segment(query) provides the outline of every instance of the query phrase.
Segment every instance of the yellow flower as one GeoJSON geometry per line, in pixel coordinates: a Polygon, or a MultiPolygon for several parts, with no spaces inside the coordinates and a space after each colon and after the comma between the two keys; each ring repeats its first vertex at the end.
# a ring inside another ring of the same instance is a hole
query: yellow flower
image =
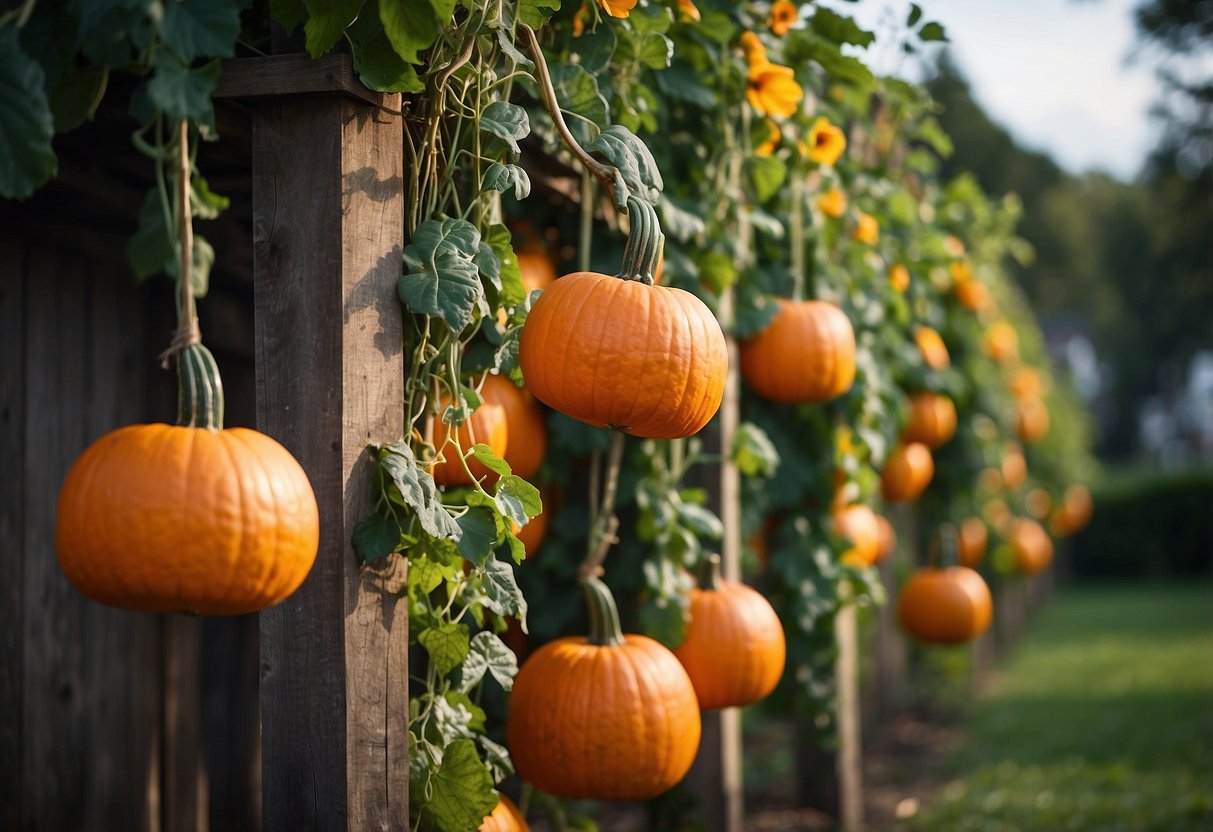
{"type": "Polygon", "coordinates": [[[789,0],[775,0],[771,7],[770,20],[770,28],[773,34],[779,37],[785,36],[793,24],[798,20],[799,14],[798,6],[789,0]]]}
{"type": "Polygon", "coordinates": [[[617,18],[627,18],[631,9],[635,7],[637,0],[598,0],[599,5],[609,16],[617,18]]]}
{"type": "Polygon", "coordinates": [[[846,148],[846,137],[842,130],[831,123],[824,117],[819,117],[810,128],[806,154],[811,161],[827,166],[833,166],[846,148]]]}
{"type": "Polygon", "coordinates": [[[944,369],[950,365],[950,356],[945,343],[940,335],[936,330],[925,326],[917,328],[914,335],[915,341],[927,366],[937,370],[944,369]]]}
{"type": "Polygon", "coordinates": [[[973,276],[971,264],[965,259],[955,261],[950,264],[949,269],[953,284],[957,285],[965,283],[971,280],[973,276]]]}
{"type": "Polygon", "coordinates": [[[845,212],[847,204],[847,197],[844,191],[837,187],[834,187],[818,197],[817,203],[819,208],[823,214],[829,217],[837,219],[842,217],[845,212]]]}
{"type": "Polygon", "coordinates": [[[890,284],[894,289],[900,293],[904,293],[908,288],[910,281],[910,274],[907,268],[901,264],[896,264],[889,268],[888,276],[890,284]]]}
{"type": "Polygon", "coordinates": [[[781,132],[777,124],[773,120],[769,119],[764,120],[768,130],[768,136],[755,150],[756,155],[761,156],[769,156],[773,154],[778,145],[781,138],[781,132]]]}
{"type": "Polygon", "coordinates": [[[857,450],[853,440],[853,433],[849,426],[842,425],[837,429],[835,438],[838,455],[843,456],[854,456],[857,450]]]}
{"type": "Polygon", "coordinates": [[[795,80],[793,70],[789,67],[767,63],[757,65],[751,64],[746,94],[751,107],[759,114],[777,117],[789,117],[796,112],[803,97],[803,90],[795,80]]]}
{"type": "Polygon", "coordinates": [[[701,16],[699,10],[691,0],[678,0],[678,5],[680,12],[685,19],[697,22],[701,21],[701,16]]]}
{"type": "Polygon", "coordinates": [[[861,211],[858,214],[856,227],[852,233],[852,239],[870,245],[875,245],[879,238],[879,226],[877,220],[872,216],[861,211]]]}
{"type": "Polygon", "coordinates": [[[766,51],[757,35],[751,31],[746,31],[741,35],[740,44],[742,50],[750,67],[765,65],[767,62],[766,51]]]}

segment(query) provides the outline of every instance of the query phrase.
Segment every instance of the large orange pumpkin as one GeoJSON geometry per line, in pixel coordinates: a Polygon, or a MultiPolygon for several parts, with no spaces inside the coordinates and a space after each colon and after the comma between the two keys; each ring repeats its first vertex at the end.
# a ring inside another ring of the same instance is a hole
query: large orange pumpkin
{"type": "Polygon", "coordinates": [[[930,450],[922,443],[913,442],[900,445],[894,450],[885,463],[881,477],[883,494],[886,500],[895,502],[913,500],[921,494],[929,484],[934,474],[934,462],[930,450]]]}
{"type": "Polygon", "coordinates": [[[1054,535],[1061,537],[1069,536],[1086,527],[1091,519],[1093,508],[1093,502],[1089,490],[1080,483],[1068,487],[1059,506],[1055,508],[1050,518],[1050,524],[1054,535]]]}
{"type": "Polygon", "coordinates": [[[767,398],[786,403],[824,402],[836,398],[849,390],[854,380],[856,369],[856,347],[853,327],[844,312],[835,305],[822,301],[805,301],[795,302],[779,298],[779,311],[768,327],[742,344],[740,351],[742,377],[755,391],[767,398]]]}
{"type": "Polygon", "coordinates": [[[590,613],[590,637],[567,637],[552,641],[535,651],[518,672],[510,699],[507,720],[507,740],[517,774],[540,789],[570,799],[646,800],[663,793],[683,779],[697,753],[701,731],[700,712],[694,686],[680,662],[666,647],[643,635],[621,635],[617,610],[607,587],[594,577],[584,584],[590,613]]]}
{"type": "Polygon", "coordinates": [[[946,396],[930,392],[919,392],[910,395],[910,419],[902,437],[903,441],[912,442],[920,442],[932,449],[937,449],[948,442],[955,434],[957,426],[957,413],[952,400],[946,396]]]}
{"type": "MultiPolygon", "coordinates": [[[[482,403],[456,431],[459,446],[466,455],[475,444],[482,443],[488,445],[496,456],[504,457],[508,449],[509,431],[505,407],[501,404],[482,399],[482,403]]],[[[466,459],[472,476],[468,475],[455,447],[446,445],[451,426],[442,419],[442,415],[450,405],[450,398],[442,395],[438,404],[438,417],[434,421],[434,445],[442,457],[442,461],[434,464],[432,474],[438,485],[450,486],[471,485],[473,476],[476,480],[496,475],[472,456],[466,459]]]]}
{"type": "Polygon", "coordinates": [[[1037,442],[1048,433],[1050,425],[1049,411],[1043,400],[1037,397],[1025,397],[1019,399],[1017,403],[1018,414],[1017,419],[1018,434],[1023,441],[1029,443],[1037,442]]]}
{"type": "Polygon", "coordinates": [[[918,640],[933,644],[961,644],[979,636],[989,627],[992,616],[992,599],[988,586],[978,573],[964,565],[940,569],[929,567],[915,570],[900,591],[898,603],[898,618],[902,628],[918,640]]]}
{"type": "Polygon", "coordinates": [[[511,467],[513,474],[530,479],[538,470],[546,454],[547,434],[543,411],[529,391],[518,387],[506,377],[498,375],[488,375],[481,390],[482,399],[485,403],[500,405],[504,410],[507,440],[503,458],[511,467]]]}
{"type": "Polygon", "coordinates": [[[709,561],[704,579],[691,593],[690,621],[684,641],[674,652],[693,683],[701,710],[750,705],[765,697],[774,689],[782,675],[786,657],[785,637],[779,618],[770,604],[761,594],[745,584],[723,580],[719,573],[719,558],[715,556],[709,561]]]}
{"type": "Polygon", "coordinates": [[[245,428],[222,429],[222,389],[212,356],[201,344],[188,347],[177,358],[181,389],[181,425],[149,424],[122,427],[95,440],[72,465],[59,496],[56,539],[60,567],[78,591],[102,604],[142,611],[237,615],[261,610],[289,596],[308,576],[319,546],[319,519],[316,499],[304,470],[289,452],[272,438],[245,428]]]}
{"type": "Polygon", "coordinates": [[[856,503],[841,508],[833,513],[832,519],[836,533],[851,543],[852,547],[841,555],[842,562],[860,566],[871,565],[877,561],[881,540],[881,532],[877,516],[867,504],[856,503]]]}
{"type": "Polygon", "coordinates": [[[530,828],[518,807],[505,794],[500,794],[498,803],[493,810],[484,820],[479,828],[479,832],[529,832],[530,828]]]}
{"type": "Polygon", "coordinates": [[[986,524],[980,517],[972,516],[963,521],[960,526],[957,542],[957,557],[960,564],[967,567],[976,568],[981,562],[984,557],[988,543],[988,530],[986,524]]]}
{"type": "Polygon", "coordinates": [[[1046,568],[1052,562],[1054,551],[1053,542],[1041,525],[1032,519],[1018,518],[1010,524],[1008,538],[1013,549],[1017,568],[1025,574],[1034,574],[1046,568]]]}

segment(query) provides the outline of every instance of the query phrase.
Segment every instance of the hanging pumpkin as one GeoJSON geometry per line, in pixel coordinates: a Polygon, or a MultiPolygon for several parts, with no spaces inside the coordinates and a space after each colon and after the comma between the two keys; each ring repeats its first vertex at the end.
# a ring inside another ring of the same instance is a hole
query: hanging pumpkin
{"type": "Polygon", "coordinates": [[[896,532],[894,526],[888,518],[882,515],[876,515],[879,532],[877,549],[874,563],[879,563],[885,560],[896,548],[896,532]]]}
{"type": "Polygon", "coordinates": [[[704,427],[718,409],[723,395],[728,359],[724,336],[714,315],[698,298],[682,290],[652,285],[652,275],[662,237],[651,205],[633,197],[628,201],[632,227],[620,277],[588,272],[574,273],[561,278],[544,291],[532,309],[522,331],[519,359],[528,387],[537,398],[557,410],[583,422],[647,438],[674,438],[692,435],[704,427]]]}
{"type": "Polygon", "coordinates": [[[646,800],[655,797],[678,783],[690,768],[698,750],[701,730],[700,713],[694,686],[678,659],[665,647],[644,635],[621,635],[617,610],[608,588],[595,577],[584,583],[590,615],[589,637],[567,637],[552,641],[535,651],[518,672],[509,703],[506,736],[517,774],[541,790],[569,799],[646,800]]]}
{"type": "Polygon", "coordinates": [[[1044,391],[1044,384],[1039,374],[1034,368],[1025,366],[1018,369],[1013,375],[1009,384],[1009,389],[1017,399],[1034,398],[1040,398],[1044,391]]]}
{"type": "Polygon", "coordinates": [[[987,308],[991,302],[991,297],[988,289],[985,284],[975,279],[970,279],[955,284],[954,290],[957,300],[963,307],[977,311],[987,308]]]}
{"type": "Polygon", "coordinates": [[[930,327],[920,326],[915,330],[914,338],[924,362],[930,369],[941,370],[950,366],[950,354],[939,332],[930,327]]]}
{"type": "Polygon", "coordinates": [[[498,803],[493,810],[484,820],[479,828],[479,832],[529,832],[530,828],[518,807],[505,794],[500,794],[498,803]]]}
{"type": "Polygon", "coordinates": [[[972,516],[963,521],[960,526],[957,543],[957,556],[960,564],[967,567],[976,568],[981,562],[984,557],[988,544],[988,530],[986,524],[980,517],[972,516]]]}
{"type": "Polygon", "coordinates": [[[501,406],[504,411],[507,441],[502,457],[511,467],[513,473],[528,480],[537,472],[546,454],[547,442],[547,431],[542,409],[528,390],[517,386],[505,376],[488,375],[481,389],[482,400],[487,404],[501,406]]]}
{"type": "Polygon", "coordinates": [[[746,706],[763,699],[774,689],[782,675],[786,657],[785,636],[779,618],[770,604],[761,594],[745,584],[724,580],[720,576],[718,555],[708,559],[699,586],[691,591],[690,621],[684,641],[674,652],[692,681],[701,710],[746,706]]]}
{"type": "Polygon", "coordinates": [[[914,571],[900,590],[898,602],[898,620],[905,631],[920,641],[931,644],[961,644],[980,636],[989,626],[992,616],[992,599],[988,586],[977,572],[965,566],[954,566],[946,568],[925,567],[914,571]]]}
{"type": "Polygon", "coordinates": [[[910,395],[910,419],[902,437],[905,442],[920,442],[932,449],[937,449],[948,442],[954,436],[957,426],[957,413],[952,400],[946,396],[930,392],[920,392],[910,395]]]}
{"type": "Polygon", "coordinates": [[[771,400],[789,403],[821,403],[837,398],[851,388],[856,372],[856,347],[853,327],[844,312],[835,305],[822,301],[792,301],[780,298],[778,312],[768,327],[741,344],[740,352],[742,376],[757,393],[771,400]]]}
{"type": "Polygon", "coordinates": [[[1052,540],[1040,524],[1033,520],[1025,518],[1018,518],[1010,523],[1008,538],[1014,552],[1016,566],[1020,572],[1030,575],[1040,572],[1051,563],[1054,553],[1054,548],[1052,540]]]}
{"type": "Polygon", "coordinates": [[[1026,460],[1021,446],[1016,443],[1006,443],[1001,464],[1002,481],[1005,488],[1010,491],[1014,491],[1025,481],[1028,472],[1026,460]]]}
{"type": "MultiPolygon", "coordinates": [[[[445,395],[439,398],[437,416],[434,421],[434,446],[442,457],[442,461],[434,463],[432,473],[438,485],[449,486],[472,485],[473,479],[492,478],[496,475],[472,456],[467,457],[467,471],[459,457],[455,446],[446,444],[452,426],[443,420],[442,416],[450,405],[451,399],[445,395]]],[[[474,410],[464,423],[456,429],[456,439],[466,455],[476,443],[486,444],[498,457],[504,457],[508,449],[509,431],[505,409],[502,404],[482,399],[481,405],[474,410]]]]}
{"type": "Polygon", "coordinates": [[[1006,321],[997,321],[988,327],[983,337],[983,347],[986,353],[995,361],[1001,363],[1010,362],[1018,357],[1018,335],[1013,325],[1006,321]]]}
{"type": "Polygon", "coordinates": [[[1023,441],[1029,443],[1037,442],[1048,433],[1050,425],[1049,411],[1043,400],[1037,397],[1026,397],[1018,400],[1017,407],[1018,411],[1017,418],[1018,434],[1023,441]]]}
{"type": "Polygon", "coordinates": [[[272,438],[245,428],[223,429],[222,387],[212,355],[202,344],[193,344],[177,355],[181,411],[178,425],[147,424],[122,427],[95,440],[73,464],[61,489],[58,506],[56,541],[60,565],[68,580],[84,595],[106,605],[142,611],[235,615],[258,611],[279,602],[299,587],[312,567],[319,545],[319,518],[316,499],[304,470],[288,451],[272,438]]]}
{"type": "Polygon", "coordinates": [[[882,492],[886,500],[894,502],[914,500],[926,489],[934,476],[934,462],[930,450],[923,443],[912,442],[899,445],[887,459],[881,474],[882,492]]]}
{"type": "Polygon", "coordinates": [[[1081,484],[1070,485],[1064,494],[1060,505],[1054,509],[1050,519],[1051,528],[1055,536],[1064,537],[1074,534],[1087,526],[1093,513],[1093,501],[1089,490],[1081,484]]]}
{"type": "Polygon", "coordinates": [[[876,562],[880,545],[880,529],[877,516],[867,504],[856,503],[841,508],[833,513],[832,519],[835,533],[850,542],[852,546],[842,554],[840,558],[843,562],[862,567],[876,562]]]}

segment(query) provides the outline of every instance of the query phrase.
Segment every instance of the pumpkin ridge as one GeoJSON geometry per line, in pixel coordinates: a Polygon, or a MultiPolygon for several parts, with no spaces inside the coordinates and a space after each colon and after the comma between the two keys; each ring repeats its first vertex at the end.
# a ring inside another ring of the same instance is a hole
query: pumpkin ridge
{"type": "MultiPolygon", "coordinates": [[[[646,398],[649,390],[651,367],[647,361],[643,371],[631,386],[633,390],[632,400],[626,408],[621,408],[619,412],[626,415],[629,426],[648,424],[652,417],[652,413],[642,417],[637,414],[638,404],[643,394],[646,398]]],[[[643,317],[639,318],[645,331],[651,330],[655,313],[652,294],[646,291],[642,294],[644,309],[643,317]]],[[[668,355],[671,347],[674,342],[674,333],[671,327],[664,352],[668,355]]]]}
{"type": "Polygon", "coordinates": [[[635,690],[642,700],[658,702],[660,714],[654,714],[648,708],[641,712],[644,736],[650,739],[656,747],[655,770],[664,780],[668,777],[672,766],[669,730],[672,718],[667,695],[652,697],[652,693],[662,689],[657,659],[647,645],[634,640],[628,644],[633,651],[631,668],[635,681],[635,690]]]}
{"type": "MultiPolygon", "coordinates": [[[[567,330],[571,342],[581,342],[585,352],[600,355],[609,329],[605,324],[607,315],[595,316],[585,314],[601,287],[610,289],[603,280],[594,280],[590,288],[581,298],[575,317],[570,317],[567,330]],[[588,342],[595,334],[597,338],[592,350],[588,349],[588,342]]],[[[592,363],[592,371],[588,379],[588,389],[584,382],[585,374],[576,372],[576,367],[570,368],[569,364],[574,350],[563,349],[561,371],[558,377],[566,379],[573,378],[579,380],[574,389],[574,400],[570,409],[577,412],[568,414],[582,421],[600,426],[595,415],[598,411],[598,398],[600,390],[599,376],[605,362],[597,361],[592,363]],[[587,410],[585,398],[587,390],[589,401],[587,410]]]]}
{"type": "MultiPolygon", "coordinates": [[[[636,317],[620,315],[616,310],[620,300],[631,304],[629,281],[612,277],[607,280],[600,280],[594,289],[602,286],[607,290],[603,310],[600,316],[600,336],[597,354],[608,359],[596,363],[591,402],[594,413],[605,422],[620,425],[622,432],[628,432],[634,423],[630,409],[623,407],[618,392],[630,378],[635,369],[631,361],[625,359],[629,341],[633,340],[636,317]]],[[[639,392],[639,385],[633,385],[636,396],[639,392]]],[[[648,298],[641,301],[647,308],[648,298]]]]}
{"type": "Polygon", "coordinates": [[[263,570],[259,581],[255,582],[251,599],[244,600],[246,605],[251,601],[277,599],[281,583],[283,541],[281,536],[283,526],[281,512],[285,503],[284,496],[292,502],[295,495],[282,495],[277,487],[280,483],[266,468],[263,460],[254,437],[239,429],[233,429],[226,432],[230,442],[239,444],[249,451],[245,458],[258,462],[256,473],[263,477],[267,485],[267,489],[273,499],[274,517],[272,551],[278,555],[267,562],[262,558],[263,570]]]}
{"type": "MultiPolygon", "coordinates": [[[[220,433],[215,438],[216,444],[220,447],[231,465],[229,479],[234,481],[237,497],[236,504],[239,508],[239,530],[233,554],[227,564],[227,579],[225,587],[215,600],[226,609],[242,606],[241,601],[248,601],[242,595],[247,594],[247,588],[241,586],[242,580],[241,569],[250,554],[247,550],[251,542],[255,540],[255,535],[249,535],[250,512],[243,465],[224,434],[220,433]]],[[[278,531],[275,523],[274,535],[276,540],[278,531]]]]}
{"type": "MultiPolygon", "coordinates": [[[[695,347],[692,329],[692,317],[681,295],[673,293],[672,298],[679,314],[665,317],[675,319],[670,321],[671,346],[677,344],[681,336],[690,352],[676,353],[668,347],[665,352],[664,378],[660,380],[668,387],[675,372],[682,377],[682,387],[674,400],[657,401],[644,422],[656,430],[646,431],[658,433],[658,438],[666,438],[674,432],[670,429],[676,426],[678,434],[685,433],[689,423],[685,420],[692,414],[686,414],[681,422],[671,423],[672,415],[682,410],[683,402],[687,399],[695,363],[695,347]]],[[[671,288],[670,292],[680,291],[671,288]]]]}

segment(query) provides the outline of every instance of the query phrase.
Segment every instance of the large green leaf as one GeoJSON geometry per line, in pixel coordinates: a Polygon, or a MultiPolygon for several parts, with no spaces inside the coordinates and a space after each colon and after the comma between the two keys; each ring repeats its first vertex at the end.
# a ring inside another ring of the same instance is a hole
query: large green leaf
{"type": "Polygon", "coordinates": [[[41,67],[22,52],[16,29],[0,28],[0,196],[7,198],[26,198],[53,175],[56,169],[56,158],[52,149],[53,121],[44,86],[44,76],[41,67]]]}
{"type": "Polygon", "coordinates": [[[596,78],[580,65],[570,64],[557,64],[549,67],[553,86],[562,109],[580,116],[597,125],[605,125],[609,118],[609,109],[606,99],[600,92],[596,78]]]}
{"type": "Polygon", "coordinates": [[[430,627],[422,631],[418,637],[418,641],[426,650],[439,675],[446,675],[463,662],[469,651],[469,635],[467,626],[459,623],[447,622],[438,626],[430,627]]]}
{"type": "Polygon", "coordinates": [[[526,300],[526,290],[521,280],[520,267],[512,245],[512,238],[507,226],[495,224],[489,227],[484,239],[493,251],[498,263],[501,286],[499,302],[506,307],[510,308],[520,305],[526,300]]]}
{"type": "Polygon", "coordinates": [[[485,590],[487,597],[487,606],[498,615],[512,615],[518,618],[524,633],[527,631],[526,617],[527,603],[516,581],[513,567],[507,563],[492,558],[485,563],[485,590]]]}
{"type": "Polygon", "coordinates": [[[213,57],[233,57],[236,39],[240,36],[240,4],[234,0],[172,0],[164,4],[164,12],[160,27],[160,36],[163,43],[188,63],[200,56],[213,57]]]}
{"type": "Polygon", "coordinates": [[[772,477],[777,471],[780,459],[777,448],[763,429],[752,422],[741,422],[734,433],[731,457],[743,475],[750,477],[772,477]]]}
{"type": "Polygon", "coordinates": [[[520,526],[525,524],[530,517],[536,516],[542,512],[542,503],[539,491],[535,486],[518,476],[511,474],[499,478],[494,499],[499,513],[512,520],[520,526]]]}
{"type": "Polygon", "coordinates": [[[317,58],[328,52],[340,39],[344,31],[358,17],[365,0],[304,0],[309,15],[304,25],[304,29],[307,49],[312,58],[317,58]]]}
{"type": "Polygon", "coordinates": [[[484,108],[480,120],[480,129],[504,140],[516,159],[520,153],[518,141],[530,134],[529,118],[525,109],[518,105],[503,101],[493,101],[484,108]]]}
{"type": "Polygon", "coordinates": [[[780,158],[773,156],[754,156],[746,159],[745,166],[748,177],[759,202],[765,202],[777,193],[784,182],[788,173],[786,163],[780,158]]]}
{"type": "Polygon", "coordinates": [[[479,254],[480,236],[475,226],[462,219],[447,218],[440,220],[428,220],[421,224],[403,253],[407,271],[398,281],[398,292],[401,299],[412,312],[442,318],[456,332],[462,331],[471,320],[473,311],[485,295],[475,257],[479,254]]]}
{"type": "Polygon", "coordinates": [[[397,55],[412,64],[420,64],[422,60],[419,53],[429,48],[435,41],[442,27],[449,21],[451,12],[446,3],[439,3],[445,11],[445,15],[428,0],[378,0],[379,17],[388,40],[397,55]]]}
{"type": "Polygon", "coordinates": [[[520,200],[525,199],[531,192],[531,182],[526,170],[517,165],[494,162],[485,173],[482,185],[482,191],[514,192],[515,199],[520,200]]]}
{"type": "Polygon", "coordinates": [[[472,639],[468,656],[464,662],[459,689],[464,692],[470,691],[483,677],[487,671],[507,691],[511,689],[518,668],[516,656],[501,640],[496,634],[481,630],[472,639]]]}
{"type": "Polygon", "coordinates": [[[380,450],[380,465],[395,487],[396,493],[392,495],[398,503],[411,509],[415,514],[423,530],[432,538],[457,541],[461,535],[460,529],[440,502],[435,481],[414,457],[406,442],[397,442],[380,450]]]}
{"type": "Polygon", "coordinates": [[[432,796],[424,808],[432,817],[440,832],[466,832],[480,828],[483,819],[493,810],[498,798],[491,775],[480,759],[474,741],[470,739],[457,739],[445,748],[441,765],[431,776],[432,796]]]}
{"type": "Polygon", "coordinates": [[[147,92],[152,104],[163,112],[172,122],[187,119],[207,125],[214,125],[214,115],[211,97],[220,75],[220,63],[215,60],[196,68],[191,68],[179,58],[170,53],[163,53],[157,58],[155,71],[147,86],[147,92]]]}
{"type": "Polygon", "coordinates": [[[535,29],[541,28],[550,16],[561,8],[561,0],[519,0],[517,6],[518,21],[535,29]]]}
{"type": "Polygon", "coordinates": [[[384,557],[397,549],[400,545],[401,537],[399,527],[394,519],[377,514],[373,514],[362,521],[353,533],[352,542],[356,553],[363,564],[369,563],[384,557]]]}
{"type": "Polygon", "coordinates": [[[360,79],[368,88],[383,92],[419,93],[424,91],[424,85],[417,74],[415,67],[397,53],[377,19],[368,15],[362,15],[350,32],[354,67],[360,79]],[[364,26],[363,19],[371,22],[364,26]]]}
{"type": "MultiPolygon", "coordinates": [[[[128,258],[137,280],[143,280],[161,273],[176,279],[179,272],[177,240],[176,234],[167,230],[164,211],[156,188],[152,188],[146,196],[138,217],[138,224],[135,234],[128,240],[127,247],[128,258]]],[[[196,297],[205,297],[209,288],[209,274],[214,261],[214,250],[200,234],[194,234],[193,239],[193,257],[191,275],[196,297]]]]}
{"type": "Polygon", "coordinates": [[[473,507],[455,521],[463,532],[459,541],[459,553],[475,564],[480,565],[489,554],[497,537],[497,528],[491,512],[487,508],[473,507]]]}
{"type": "Polygon", "coordinates": [[[827,8],[817,6],[813,16],[810,20],[811,28],[826,39],[838,44],[850,44],[867,47],[876,39],[874,34],[861,28],[853,18],[841,15],[827,8]]]}

